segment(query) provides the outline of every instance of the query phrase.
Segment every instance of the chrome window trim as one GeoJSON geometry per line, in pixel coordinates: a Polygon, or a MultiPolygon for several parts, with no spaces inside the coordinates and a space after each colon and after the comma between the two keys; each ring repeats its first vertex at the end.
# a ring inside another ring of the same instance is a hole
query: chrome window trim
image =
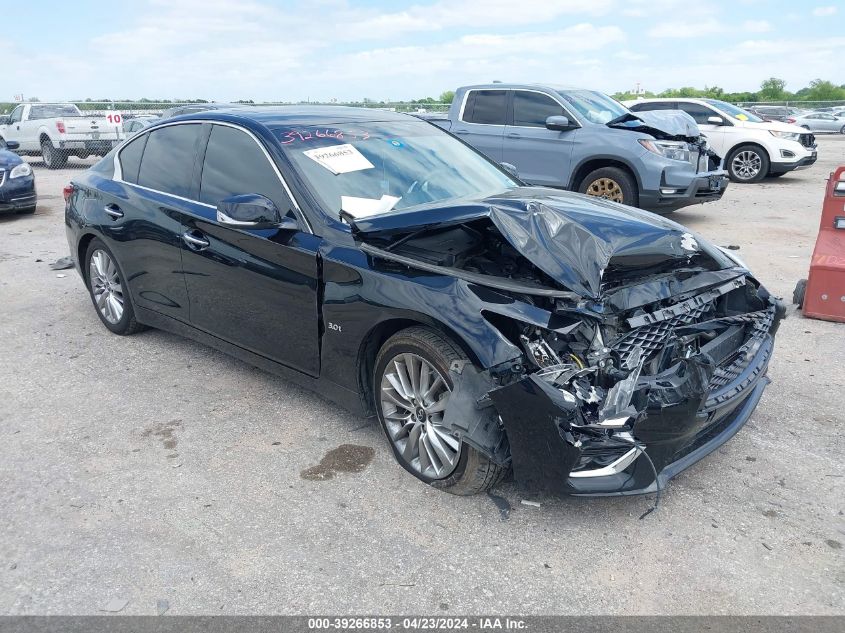
{"type": "Polygon", "coordinates": [[[504,127],[526,129],[545,129],[547,128],[536,126],[527,126],[503,124],[483,124],[466,121],[463,117],[468,97],[471,92],[484,91],[499,90],[507,92],[517,92],[517,91],[537,93],[548,97],[561,106],[568,118],[580,127],[583,127],[580,120],[572,114],[568,107],[555,96],[546,91],[528,88],[504,88],[474,88],[466,91],[463,97],[458,118],[459,122],[469,125],[482,125],[505,128],[504,127]]]}
{"type": "MultiPolygon", "coordinates": [[[[131,138],[131,142],[135,142],[145,135],[166,127],[179,125],[202,124],[220,125],[233,128],[244,132],[256,143],[263,153],[283,187],[283,188],[293,205],[298,218],[302,222],[307,233],[314,234],[310,223],[300,207],[286,181],[264,145],[251,131],[242,126],[228,122],[206,119],[194,119],[190,120],[164,123],[146,129],[131,138]]],[[[114,159],[115,172],[113,177],[115,181],[147,191],[164,195],[180,200],[200,205],[207,208],[216,209],[216,206],[196,200],[182,197],[174,194],[127,182],[122,179],[122,168],[120,164],[120,154],[129,143],[125,143],[115,154],[114,159]]]]}

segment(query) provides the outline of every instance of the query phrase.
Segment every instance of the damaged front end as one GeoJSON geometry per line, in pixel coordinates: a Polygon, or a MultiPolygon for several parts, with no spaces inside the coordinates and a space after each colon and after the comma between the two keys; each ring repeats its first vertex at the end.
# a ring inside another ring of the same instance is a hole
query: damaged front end
{"type": "Polygon", "coordinates": [[[658,490],[669,479],[725,442],[748,420],[763,391],[775,333],[786,310],[741,265],[674,224],[613,206],[588,221],[551,198],[522,204],[501,200],[483,216],[466,217],[452,227],[421,228],[398,239],[371,234],[363,250],[380,259],[462,278],[484,303],[481,316],[522,352],[512,361],[482,369],[460,362],[450,368],[453,387],[442,425],[499,463],[511,461],[518,484],[526,490],[579,495],[637,494],[658,490]]]}

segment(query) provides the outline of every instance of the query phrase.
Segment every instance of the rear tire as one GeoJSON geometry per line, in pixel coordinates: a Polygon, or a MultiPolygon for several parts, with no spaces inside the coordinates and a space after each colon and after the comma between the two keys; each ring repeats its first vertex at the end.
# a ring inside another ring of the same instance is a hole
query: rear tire
{"type": "Polygon", "coordinates": [[[373,380],[373,398],[378,417],[396,459],[403,468],[423,482],[455,495],[472,495],[488,490],[499,482],[508,471],[508,467],[497,464],[438,425],[452,389],[449,368],[454,360],[467,360],[459,348],[432,330],[422,327],[411,327],[396,334],[383,345],[376,358],[373,380]],[[432,393],[439,383],[438,398],[425,398],[426,386],[432,393]],[[433,444],[440,444],[441,451],[434,450],[433,444]],[[427,381],[423,376],[424,371],[429,372],[427,381]],[[439,468],[443,473],[434,472],[439,468]]]}
{"type": "Polygon", "coordinates": [[[845,135],[845,125],[843,125],[843,126],[840,130],[840,134],[845,135]]]}
{"type": "Polygon", "coordinates": [[[126,279],[113,254],[99,238],[94,238],[88,246],[82,268],[91,299],[97,314],[104,326],[112,332],[119,335],[130,335],[147,328],[136,320],[129,290],[124,280],[126,279]]]}
{"type": "Polygon", "coordinates": [[[638,206],[638,188],[635,180],[629,173],[618,167],[602,167],[587,174],[578,185],[578,192],[588,195],[607,199],[631,206],[638,206]]]}
{"type": "Polygon", "coordinates": [[[52,170],[61,168],[66,165],[68,158],[67,152],[55,148],[50,140],[45,138],[41,143],[41,150],[42,158],[47,168],[52,170]]]}
{"type": "Polygon", "coordinates": [[[744,183],[752,183],[761,181],[769,173],[770,161],[766,151],[755,145],[740,145],[731,151],[726,162],[730,178],[733,182],[744,183]]]}

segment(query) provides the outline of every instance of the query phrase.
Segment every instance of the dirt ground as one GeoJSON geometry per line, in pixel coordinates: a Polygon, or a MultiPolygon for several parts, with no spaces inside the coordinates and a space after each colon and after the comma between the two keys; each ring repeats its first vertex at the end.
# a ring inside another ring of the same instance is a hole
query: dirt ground
{"type": "MultiPolygon", "coordinates": [[[[320,613],[721,614],[845,614],[845,439],[845,325],[805,319],[792,307],[780,331],[770,373],[773,382],[748,425],[726,445],[673,480],[663,495],[659,510],[640,521],[652,498],[542,499],[540,508],[524,505],[512,482],[497,488],[504,511],[489,497],[456,498],[421,484],[396,465],[375,423],[353,416],[313,394],[200,345],[154,330],[123,339],[103,329],[75,270],[51,271],[47,264],[66,254],[61,188],[91,160],[52,173],[34,161],[40,196],[36,215],[0,217],[0,614],[92,614],[119,609],[122,614],[154,614],[166,600],[171,614],[320,613]]],[[[845,137],[820,137],[820,161],[810,169],[753,185],[731,185],[722,201],[684,210],[673,217],[721,245],[739,245],[738,253],[774,293],[790,299],[795,282],[806,275],[817,231],[826,176],[845,159],[845,137]]]]}

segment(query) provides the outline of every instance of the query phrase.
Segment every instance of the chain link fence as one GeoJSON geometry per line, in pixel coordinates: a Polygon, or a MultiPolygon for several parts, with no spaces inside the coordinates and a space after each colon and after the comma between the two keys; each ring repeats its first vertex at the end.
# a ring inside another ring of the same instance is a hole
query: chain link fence
{"type": "MultiPolygon", "coordinates": [[[[151,116],[159,117],[166,113],[173,116],[176,111],[197,106],[191,111],[199,111],[204,106],[211,108],[218,108],[232,105],[246,107],[293,105],[338,105],[370,108],[413,113],[446,113],[451,103],[431,102],[379,102],[375,101],[345,102],[246,102],[178,101],[71,101],[49,103],[73,103],[85,114],[105,116],[111,113],[120,113],[124,119],[151,116]]],[[[9,114],[21,102],[0,102],[0,115],[9,114]]]]}

